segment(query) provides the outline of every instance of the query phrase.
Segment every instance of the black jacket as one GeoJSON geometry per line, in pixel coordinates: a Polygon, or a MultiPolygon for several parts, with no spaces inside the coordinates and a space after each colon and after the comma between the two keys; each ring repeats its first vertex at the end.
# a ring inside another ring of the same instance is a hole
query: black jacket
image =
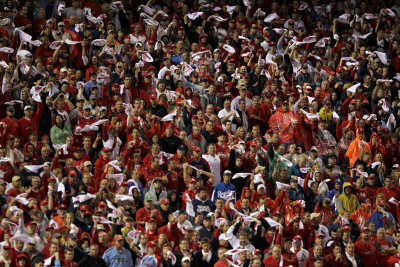
{"type": "Polygon", "coordinates": [[[199,251],[195,254],[194,259],[194,266],[197,267],[213,267],[214,265],[218,260],[217,256],[216,254],[211,252],[212,251],[208,252],[213,254],[212,255],[211,258],[209,262],[201,260],[203,256],[202,251],[199,251]]]}
{"type": "MultiPolygon", "coordinates": [[[[357,266],[358,267],[363,267],[365,266],[364,263],[359,256],[354,254],[357,266]]],[[[344,255],[349,266],[353,266],[350,260],[347,257],[345,252],[344,255]]]]}
{"type": "Polygon", "coordinates": [[[93,258],[91,255],[87,254],[78,262],[78,266],[81,267],[94,267],[92,266],[101,267],[107,267],[106,263],[105,262],[102,258],[98,256],[97,259],[93,258]]]}

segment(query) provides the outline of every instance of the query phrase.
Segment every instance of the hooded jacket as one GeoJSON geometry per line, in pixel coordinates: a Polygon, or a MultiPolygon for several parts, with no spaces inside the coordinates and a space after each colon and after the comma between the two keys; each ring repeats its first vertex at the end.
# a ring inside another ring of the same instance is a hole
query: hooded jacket
{"type": "Polygon", "coordinates": [[[215,206],[213,202],[208,198],[208,194],[206,200],[204,200],[204,201],[199,198],[198,193],[193,201],[192,200],[193,209],[195,213],[196,214],[201,213],[204,215],[202,216],[207,216],[207,214],[214,211],[215,210],[215,206]]]}
{"type": "Polygon", "coordinates": [[[343,184],[343,192],[338,198],[336,202],[336,208],[339,214],[342,215],[345,210],[349,211],[351,213],[358,209],[360,205],[355,195],[351,193],[348,195],[345,194],[345,188],[348,187],[354,188],[353,187],[349,182],[347,182],[343,184]]]}
{"type": "Polygon", "coordinates": [[[296,200],[293,205],[291,210],[285,217],[285,221],[286,225],[290,225],[288,224],[291,223],[295,217],[301,217],[304,211],[304,209],[302,205],[301,206],[302,201],[300,200],[296,200]],[[299,214],[295,214],[295,208],[296,206],[300,207],[300,211],[299,214]]]}
{"type": "Polygon", "coordinates": [[[151,196],[153,200],[153,204],[155,205],[159,205],[162,198],[168,198],[168,196],[167,192],[161,189],[161,190],[160,194],[157,194],[154,187],[154,178],[153,180],[152,178],[151,183],[149,190],[146,194],[145,197],[147,196],[151,196]]]}
{"type": "MultiPolygon", "coordinates": [[[[346,155],[349,159],[350,165],[350,167],[352,167],[359,157],[359,155],[361,151],[360,140],[359,134],[357,131],[356,136],[356,138],[351,142],[348,149],[346,153],[346,155]]],[[[366,142],[365,141],[365,134],[363,137],[365,145],[364,146],[364,153],[366,152],[370,152],[371,154],[371,149],[368,143],[366,142]]]]}

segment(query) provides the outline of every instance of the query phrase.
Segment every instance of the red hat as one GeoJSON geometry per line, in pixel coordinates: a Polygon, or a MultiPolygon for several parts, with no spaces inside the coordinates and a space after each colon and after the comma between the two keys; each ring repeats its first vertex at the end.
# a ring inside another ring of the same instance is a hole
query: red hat
{"type": "Polygon", "coordinates": [[[10,133],[7,137],[7,139],[15,139],[15,136],[11,134],[10,133]]]}
{"type": "Polygon", "coordinates": [[[356,104],[357,102],[357,100],[356,99],[352,99],[350,102],[350,104],[356,104]]]}
{"type": "Polygon", "coordinates": [[[54,231],[54,226],[51,224],[45,227],[46,232],[48,229],[53,229],[54,231]]]}
{"type": "Polygon", "coordinates": [[[80,208],[80,211],[86,211],[90,210],[90,207],[86,205],[82,205],[80,208]]]}
{"type": "Polygon", "coordinates": [[[285,104],[289,105],[289,102],[288,101],[284,101],[283,100],[282,105],[286,105],[285,104]]]}
{"type": "Polygon", "coordinates": [[[146,246],[147,247],[157,246],[155,245],[157,244],[153,241],[149,241],[146,246]]]}
{"type": "Polygon", "coordinates": [[[101,201],[98,203],[98,207],[102,207],[102,206],[106,207],[107,205],[105,201],[101,201]]]}
{"type": "Polygon", "coordinates": [[[294,21],[292,20],[291,20],[287,23],[290,25],[294,25],[294,21]]]}
{"type": "Polygon", "coordinates": [[[330,72],[329,70],[328,75],[334,76],[335,74],[335,72],[331,71],[330,72]]]}
{"type": "Polygon", "coordinates": [[[293,239],[296,240],[302,240],[302,237],[300,235],[296,235],[296,237],[295,235],[293,239]]]}
{"type": "Polygon", "coordinates": [[[176,89],[176,93],[177,92],[183,93],[183,89],[179,87],[179,88],[176,89]]]}
{"type": "Polygon", "coordinates": [[[269,46],[276,46],[276,42],[272,42],[274,41],[270,42],[269,41],[269,46]]]}
{"type": "Polygon", "coordinates": [[[117,83],[115,83],[111,86],[114,87],[119,87],[119,84],[117,83]]]}
{"type": "Polygon", "coordinates": [[[232,36],[230,35],[225,35],[224,37],[225,41],[227,39],[232,39],[232,36]]]}
{"type": "Polygon", "coordinates": [[[378,205],[380,206],[381,205],[386,205],[386,202],[382,199],[378,201],[378,205]]]}
{"type": "Polygon", "coordinates": [[[3,247],[3,249],[11,249],[11,245],[7,242],[3,247]]]}
{"type": "Polygon", "coordinates": [[[282,215],[280,211],[278,210],[276,210],[273,214],[273,216],[277,216],[282,215]]]}
{"type": "Polygon", "coordinates": [[[359,126],[356,130],[357,133],[364,133],[364,129],[360,127],[359,126]]]}
{"type": "Polygon", "coordinates": [[[343,72],[344,70],[344,68],[342,67],[337,67],[336,70],[336,72],[343,72]]]}
{"type": "Polygon", "coordinates": [[[298,9],[293,9],[292,13],[298,13],[298,9]]]}
{"type": "Polygon", "coordinates": [[[236,21],[234,19],[230,19],[229,22],[230,23],[234,23],[236,21]]]}
{"type": "Polygon", "coordinates": [[[201,148],[196,146],[197,147],[194,147],[193,151],[198,152],[202,151],[201,150],[201,148]]]}
{"type": "Polygon", "coordinates": [[[156,219],[155,218],[151,218],[148,220],[148,224],[149,223],[152,221],[156,222],[156,219]]]}
{"type": "Polygon", "coordinates": [[[320,237],[323,237],[324,239],[325,235],[321,233],[318,233],[315,238],[316,239],[320,237]]]}
{"type": "Polygon", "coordinates": [[[187,182],[190,183],[197,183],[197,180],[193,178],[192,178],[187,182]]]}
{"type": "Polygon", "coordinates": [[[250,140],[250,145],[251,147],[256,146],[257,146],[257,142],[253,140],[251,142],[250,140]]]}
{"type": "Polygon", "coordinates": [[[169,200],[165,198],[161,199],[160,203],[165,205],[168,204],[169,204],[169,200]]]}
{"type": "Polygon", "coordinates": [[[364,227],[361,229],[361,233],[366,232],[364,231],[368,231],[370,230],[366,227],[364,227]]]}
{"type": "Polygon", "coordinates": [[[67,209],[67,206],[64,204],[59,204],[58,207],[58,209],[67,209]]]}
{"type": "Polygon", "coordinates": [[[150,40],[146,43],[149,44],[154,44],[154,41],[150,40]]]}
{"type": "Polygon", "coordinates": [[[374,179],[375,178],[375,174],[371,174],[367,177],[367,181],[369,179],[374,179]]]}
{"type": "Polygon", "coordinates": [[[284,81],[283,80],[282,85],[288,85],[290,84],[286,81],[284,81]]]}
{"type": "Polygon", "coordinates": [[[268,31],[264,33],[264,37],[270,37],[271,36],[270,31],[269,33],[268,31]]]}
{"type": "Polygon", "coordinates": [[[31,222],[28,222],[27,226],[35,224],[36,225],[38,224],[34,221],[29,221],[31,222]]]}
{"type": "Polygon", "coordinates": [[[72,170],[68,172],[69,177],[70,176],[75,175],[77,175],[77,172],[74,170],[72,170]]]}
{"type": "Polygon", "coordinates": [[[51,176],[48,180],[48,182],[52,181],[56,181],[56,178],[53,176],[51,176]]]}
{"type": "Polygon", "coordinates": [[[351,227],[349,225],[346,225],[344,226],[343,227],[344,232],[346,230],[351,230],[351,227]]]}
{"type": "Polygon", "coordinates": [[[44,200],[40,202],[40,206],[42,206],[48,204],[48,201],[46,200],[44,200]]]}
{"type": "Polygon", "coordinates": [[[257,249],[256,249],[251,253],[254,255],[258,253],[261,253],[261,250],[257,249]]]}
{"type": "Polygon", "coordinates": [[[124,186],[128,186],[129,188],[129,185],[127,181],[123,181],[120,185],[120,187],[124,186]]]}
{"type": "Polygon", "coordinates": [[[372,202],[368,199],[366,199],[365,202],[365,206],[372,206],[371,203],[372,202]]]}
{"type": "Polygon", "coordinates": [[[394,164],[392,167],[392,169],[399,169],[400,168],[399,164],[394,164]]]}
{"type": "Polygon", "coordinates": [[[157,94],[153,93],[151,94],[150,95],[150,99],[157,99],[157,94]]]}
{"type": "Polygon", "coordinates": [[[111,152],[111,149],[107,147],[103,147],[102,152],[111,152]]]}
{"type": "Polygon", "coordinates": [[[180,30],[184,30],[186,29],[182,26],[181,26],[177,29],[180,30]]]}
{"type": "Polygon", "coordinates": [[[235,63],[235,60],[234,59],[230,59],[229,58],[228,63],[235,63]]]}
{"type": "Polygon", "coordinates": [[[115,241],[123,240],[125,238],[121,235],[115,235],[114,240],[115,241]]]}

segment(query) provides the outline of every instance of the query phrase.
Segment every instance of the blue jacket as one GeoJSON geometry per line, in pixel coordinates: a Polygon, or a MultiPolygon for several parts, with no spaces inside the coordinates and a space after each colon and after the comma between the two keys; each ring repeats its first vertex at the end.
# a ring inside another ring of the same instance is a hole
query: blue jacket
{"type": "Polygon", "coordinates": [[[130,252],[127,249],[123,248],[123,252],[119,253],[115,247],[111,247],[105,251],[104,256],[103,254],[103,259],[109,267],[129,267],[133,266],[132,256],[130,252]]]}
{"type": "Polygon", "coordinates": [[[207,198],[207,200],[203,201],[199,199],[197,195],[196,196],[196,197],[192,202],[193,207],[195,214],[200,213],[202,213],[204,217],[205,216],[210,212],[212,212],[215,210],[215,206],[213,202],[207,198]]]}
{"type": "MultiPolygon", "coordinates": [[[[330,190],[325,197],[326,198],[330,199],[332,201],[337,191],[335,187],[334,189],[330,190]]],[[[337,182],[341,183],[340,184],[339,194],[342,194],[342,181],[340,179],[336,179],[334,182],[334,184],[337,182]]],[[[337,213],[335,206],[335,205],[333,202],[331,206],[332,207],[332,211],[335,213],[337,213]]]]}
{"type": "MultiPolygon", "coordinates": [[[[379,228],[386,227],[384,226],[383,217],[383,213],[377,210],[376,210],[367,221],[370,222],[370,221],[374,223],[375,227],[375,234],[379,228]]],[[[395,222],[396,223],[396,227],[398,227],[398,225],[392,214],[390,212],[386,212],[387,216],[387,220],[391,220],[395,222]]]]}
{"type": "MultiPolygon", "coordinates": [[[[229,182],[228,184],[223,183],[225,182],[220,182],[215,186],[214,191],[212,195],[212,200],[215,204],[216,199],[218,198],[222,198],[224,203],[225,203],[225,199],[228,194],[232,191],[236,192],[236,189],[234,185],[229,182]]],[[[236,200],[236,195],[235,198],[236,200]]]]}

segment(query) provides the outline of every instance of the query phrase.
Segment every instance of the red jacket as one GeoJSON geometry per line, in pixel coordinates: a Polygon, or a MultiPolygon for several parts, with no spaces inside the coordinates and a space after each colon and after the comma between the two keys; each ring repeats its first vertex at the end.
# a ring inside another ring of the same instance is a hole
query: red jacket
{"type": "Polygon", "coordinates": [[[98,181],[100,181],[101,175],[104,171],[105,167],[110,160],[111,159],[105,160],[101,154],[97,160],[96,159],[95,166],[95,179],[98,181]]]}
{"type": "MultiPolygon", "coordinates": [[[[163,222],[161,213],[157,209],[153,208],[150,210],[148,210],[144,207],[143,207],[136,212],[136,221],[139,222],[143,221],[148,222],[150,218],[150,215],[152,210],[157,210],[156,215],[154,218],[156,221],[157,226],[159,227],[162,225],[162,221],[163,222]]],[[[144,225],[138,224],[137,226],[137,230],[142,232],[143,233],[147,232],[146,231],[144,225]]]]}
{"type": "Polygon", "coordinates": [[[264,265],[270,267],[288,267],[290,265],[289,261],[285,258],[284,257],[282,258],[283,262],[283,264],[284,265],[280,266],[280,260],[276,260],[272,255],[270,256],[269,256],[263,260],[264,265]]]}

